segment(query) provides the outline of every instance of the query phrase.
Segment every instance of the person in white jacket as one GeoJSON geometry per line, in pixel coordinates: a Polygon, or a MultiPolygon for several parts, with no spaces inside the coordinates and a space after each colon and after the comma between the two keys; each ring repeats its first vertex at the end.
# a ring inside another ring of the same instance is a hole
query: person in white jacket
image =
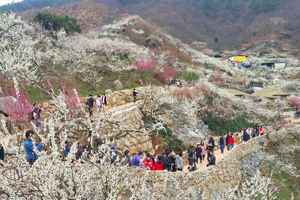
{"type": "Polygon", "coordinates": [[[96,101],[98,108],[100,114],[101,112],[102,104],[102,100],[101,95],[97,95],[97,99],[96,101]]]}

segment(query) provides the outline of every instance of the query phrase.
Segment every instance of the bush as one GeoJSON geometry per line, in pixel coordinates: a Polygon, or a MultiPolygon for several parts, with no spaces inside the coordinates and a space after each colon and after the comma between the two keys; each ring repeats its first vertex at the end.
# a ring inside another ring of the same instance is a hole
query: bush
{"type": "Polygon", "coordinates": [[[178,71],[177,74],[178,72],[178,76],[179,76],[183,79],[188,82],[190,82],[194,80],[198,80],[199,76],[198,74],[192,72],[178,71]]]}
{"type": "Polygon", "coordinates": [[[220,118],[213,118],[211,113],[209,113],[207,118],[203,120],[205,124],[207,124],[208,125],[210,130],[215,132],[215,133],[219,135],[228,133],[229,132],[237,132],[242,130],[247,127],[251,127],[255,126],[255,124],[249,123],[246,120],[247,118],[243,116],[240,116],[230,121],[220,118]]]}
{"type": "Polygon", "coordinates": [[[159,71],[156,73],[158,80],[161,80],[159,81],[163,82],[167,83],[170,79],[174,77],[175,73],[175,72],[171,67],[165,66],[164,69],[164,71],[157,70],[159,71]]]}
{"type": "Polygon", "coordinates": [[[64,17],[57,16],[54,14],[47,13],[43,13],[39,12],[40,13],[37,13],[33,20],[35,22],[41,23],[43,27],[47,30],[51,30],[58,31],[63,28],[66,32],[69,35],[75,33],[75,32],[80,33],[81,31],[80,25],[78,23],[77,25],[77,20],[75,18],[69,17],[67,15],[64,17]]]}

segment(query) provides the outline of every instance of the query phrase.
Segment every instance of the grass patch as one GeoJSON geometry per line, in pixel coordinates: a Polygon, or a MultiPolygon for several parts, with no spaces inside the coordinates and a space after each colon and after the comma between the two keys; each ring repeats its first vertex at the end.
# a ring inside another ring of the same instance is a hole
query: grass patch
{"type": "Polygon", "coordinates": [[[30,101],[33,102],[41,102],[45,100],[46,93],[43,91],[39,90],[32,86],[28,86],[26,87],[27,89],[28,94],[30,97],[30,101]]]}
{"type": "Polygon", "coordinates": [[[240,116],[230,121],[221,118],[215,117],[217,118],[212,117],[212,113],[208,113],[208,117],[204,119],[204,123],[209,126],[209,128],[210,130],[215,132],[218,135],[224,134],[230,132],[232,133],[240,131],[247,127],[252,127],[256,124],[249,123],[246,121],[246,117],[244,116],[240,116]]]}
{"type": "Polygon", "coordinates": [[[177,72],[179,77],[180,77],[186,81],[190,82],[194,80],[198,80],[199,76],[198,74],[191,72],[181,71],[179,71],[177,72]]]}
{"type": "Polygon", "coordinates": [[[296,144],[296,141],[294,140],[289,140],[289,143],[294,144],[296,144]]]}

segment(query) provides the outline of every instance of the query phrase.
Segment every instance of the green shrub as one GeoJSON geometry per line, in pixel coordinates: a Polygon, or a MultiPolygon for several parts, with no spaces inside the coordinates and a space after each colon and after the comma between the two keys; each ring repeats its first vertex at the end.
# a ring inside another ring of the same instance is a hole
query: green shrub
{"type": "Polygon", "coordinates": [[[176,72],[178,73],[178,77],[179,76],[186,81],[190,82],[194,80],[198,80],[199,76],[198,74],[191,72],[181,71],[176,72]]]}
{"type": "Polygon", "coordinates": [[[54,14],[47,13],[43,13],[39,12],[40,13],[37,13],[33,20],[33,22],[37,22],[42,24],[43,27],[47,30],[51,30],[58,31],[63,28],[66,32],[69,35],[75,33],[75,32],[80,33],[81,31],[80,25],[78,24],[77,23],[77,19],[75,18],[70,17],[66,15],[65,17],[61,17],[54,14]]]}
{"type": "Polygon", "coordinates": [[[237,132],[247,127],[251,127],[255,126],[255,124],[249,123],[246,121],[246,117],[242,116],[240,116],[234,119],[229,121],[221,118],[214,118],[212,117],[212,113],[208,113],[208,117],[207,118],[203,120],[205,124],[209,126],[209,129],[219,135],[224,134],[230,132],[237,132]]]}

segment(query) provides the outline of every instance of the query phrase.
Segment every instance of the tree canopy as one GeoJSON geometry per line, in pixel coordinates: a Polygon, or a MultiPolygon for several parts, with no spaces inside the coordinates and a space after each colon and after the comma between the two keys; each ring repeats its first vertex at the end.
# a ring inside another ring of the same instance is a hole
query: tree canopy
{"type": "Polygon", "coordinates": [[[69,35],[75,33],[75,32],[80,33],[81,31],[80,25],[78,24],[76,19],[68,16],[66,15],[65,17],[61,17],[54,14],[46,13],[42,13],[40,12],[34,17],[33,21],[36,22],[41,23],[43,27],[47,30],[52,30],[57,31],[63,28],[66,32],[69,35]]]}

